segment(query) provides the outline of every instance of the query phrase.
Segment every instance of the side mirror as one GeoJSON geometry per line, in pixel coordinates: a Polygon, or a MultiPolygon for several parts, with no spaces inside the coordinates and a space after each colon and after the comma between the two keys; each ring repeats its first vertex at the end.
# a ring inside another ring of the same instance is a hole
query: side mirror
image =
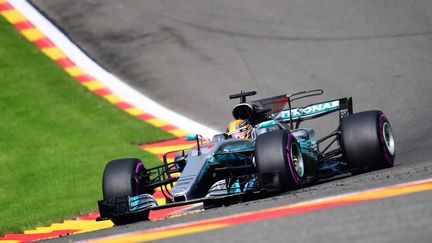
{"type": "Polygon", "coordinates": [[[201,155],[200,140],[201,135],[197,134],[192,134],[190,135],[186,135],[185,138],[186,141],[191,141],[195,140],[197,144],[198,156],[200,156],[201,155]]]}
{"type": "Polygon", "coordinates": [[[228,139],[227,138],[226,134],[216,134],[218,135],[214,135],[212,139],[212,142],[215,142],[213,143],[221,141],[228,139]]]}
{"type": "Polygon", "coordinates": [[[197,134],[190,134],[185,136],[185,141],[193,141],[198,139],[199,137],[199,135],[197,134]]]}

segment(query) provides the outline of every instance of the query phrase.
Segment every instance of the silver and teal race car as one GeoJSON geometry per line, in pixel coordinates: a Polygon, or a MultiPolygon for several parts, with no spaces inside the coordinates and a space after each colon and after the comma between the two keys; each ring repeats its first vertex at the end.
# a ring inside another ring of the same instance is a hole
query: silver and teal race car
{"type": "Polygon", "coordinates": [[[99,220],[110,219],[117,225],[146,220],[150,211],[200,202],[207,208],[267,197],[285,191],[294,190],[326,178],[348,173],[354,174],[393,166],[395,158],[395,142],[390,123],[381,111],[368,111],[353,113],[351,97],[338,99],[302,106],[292,107],[292,102],[308,97],[321,95],[323,90],[312,90],[247,102],[246,97],[256,95],[255,91],[247,92],[231,95],[231,99],[239,98],[241,102],[232,109],[233,118],[247,121],[251,128],[251,135],[248,139],[231,137],[228,133],[217,134],[210,141],[197,134],[186,136],[185,140],[196,140],[196,145],[189,150],[173,151],[164,155],[164,164],[154,168],[146,168],[144,162],[135,158],[120,159],[111,161],[106,165],[103,176],[103,200],[98,202],[100,214],[99,220]],[[335,131],[318,139],[313,128],[304,128],[300,126],[303,121],[317,118],[336,112],[340,121],[335,126],[335,131]],[[168,204],[158,205],[152,195],[157,187],[161,187],[168,204]],[[169,163],[166,158],[171,154],[175,154],[175,160],[169,163]]]}

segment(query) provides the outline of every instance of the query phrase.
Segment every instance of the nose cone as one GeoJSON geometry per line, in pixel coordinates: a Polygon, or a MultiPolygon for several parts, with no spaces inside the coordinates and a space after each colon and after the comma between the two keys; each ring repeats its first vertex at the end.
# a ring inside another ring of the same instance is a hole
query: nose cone
{"type": "Polygon", "coordinates": [[[202,150],[202,154],[198,155],[197,151],[193,149],[189,153],[186,165],[182,172],[182,173],[176,183],[172,188],[170,192],[173,197],[174,197],[174,201],[181,201],[195,199],[195,190],[198,176],[204,174],[208,167],[205,166],[208,155],[210,157],[209,150],[210,149],[204,148],[202,150]]]}
{"type": "Polygon", "coordinates": [[[187,200],[191,199],[192,192],[192,188],[194,184],[196,177],[197,176],[181,176],[173,187],[170,192],[174,199],[174,201],[177,201],[176,198],[185,197],[183,198],[187,200]]]}
{"type": "Polygon", "coordinates": [[[196,199],[197,195],[197,189],[202,189],[202,185],[199,184],[202,178],[208,170],[207,161],[217,149],[219,145],[213,143],[201,144],[201,154],[199,154],[196,146],[191,149],[188,153],[187,158],[187,163],[175,185],[172,188],[170,192],[174,199],[174,201],[180,201],[196,199]]]}

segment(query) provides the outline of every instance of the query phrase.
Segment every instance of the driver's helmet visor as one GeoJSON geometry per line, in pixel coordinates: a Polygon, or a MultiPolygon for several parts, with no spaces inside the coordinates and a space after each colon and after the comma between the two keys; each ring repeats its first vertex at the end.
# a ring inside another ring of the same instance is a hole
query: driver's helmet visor
{"type": "Polygon", "coordinates": [[[246,132],[242,131],[238,132],[239,131],[233,132],[228,135],[232,137],[230,138],[245,138],[246,136],[246,132]]]}
{"type": "Polygon", "coordinates": [[[227,135],[232,138],[247,138],[250,132],[247,128],[243,128],[245,129],[241,129],[228,133],[227,135]]]}

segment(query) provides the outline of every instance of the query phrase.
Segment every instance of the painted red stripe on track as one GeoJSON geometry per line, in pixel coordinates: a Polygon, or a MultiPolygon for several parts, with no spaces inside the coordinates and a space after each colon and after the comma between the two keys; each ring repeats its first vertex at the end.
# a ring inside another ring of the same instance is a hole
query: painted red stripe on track
{"type": "Polygon", "coordinates": [[[159,127],[159,128],[165,131],[169,131],[171,130],[178,129],[178,127],[174,125],[168,124],[169,125],[165,125],[161,127],[159,127]]]}
{"type": "Polygon", "coordinates": [[[147,144],[140,146],[143,148],[151,148],[158,147],[173,146],[190,144],[191,146],[195,144],[196,142],[185,141],[185,137],[181,137],[179,138],[162,142],[152,143],[147,144]]]}
{"type": "Polygon", "coordinates": [[[133,106],[127,102],[118,102],[120,103],[115,103],[116,106],[122,109],[126,109],[134,107],[133,106]]]}
{"type": "Polygon", "coordinates": [[[85,75],[82,75],[75,77],[78,81],[82,83],[90,81],[95,80],[95,78],[87,74],[83,74],[85,75]]]}
{"type": "Polygon", "coordinates": [[[112,91],[110,89],[104,88],[102,89],[93,90],[94,93],[99,96],[104,96],[110,94],[112,94],[112,91]]]}
{"type": "Polygon", "coordinates": [[[99,213],[95,212],[93,213],[92,213],[88,215],[84,216],[79,216],[75,218],[78,220],[96,220],[96,218],[98,218],[100,216],[99,213]]]}
{"type": "Polygon", "coordinates": [[[67,57],[65,58],[57,59],[56,61],[62,68],[66,68],[74,66],[76,66],[76,64],[68,58],[67,57]]]}
{"type": "Polygon", "coordinates": [[[267,220],[275,218],[283,217],[291,215],[300,214],[319,210],[342,206],[350,204],[353,204],[353,202],[345,201],[338,201],[336,202],[326,203],[315,205],[309,205],[302,207],[286,208],[282,208],[277,210],[269,211],[256,212],[251,214],[241,215],[225,219],[216,220],[215,222],[210,222],[212,223],[235,224],[239,224],[250,223],[263,220],[267,220]]]}
{"type": "Polygon", "coordinates": [[[53,47],[55,46],[53,42],[47,38],[43,38],[35,41],[34,42],[38,47],[42,49],[43,48],[53,47]]]}
{"type": "Polygon", "coordinates": [[[35,28],[35,27],[32,23],[28,21],[23,21],[25,22],[22,22],[14,24],[14,26],[16,29],[21,31],[22,30],[28,29],[35,28]]]}
{"type": "Polygon", "coordinates": [[[1,3],[0,6],[0,11],[4,11],[14,9],[12,5],[8,3],[1,3]]]}
{"type": "Polygon", "coordinates": [[[137,116],[136,117],[140,119],[145,121],[146,120],[152,119],[156,117],[152,115],[147,113],[143,113],[145,114],[141,114],[137,116]]]}
{"type": "MultiPolygon", "coordinates": [[[[267,220],[282,217],[299,214],[330,208],[352,204],[352,202],[336,202],[332,203],[323,204],[315,205],[311,205],[303,207],[297,208],[283,208],[279,210],[271,211],[256,212],[244,214],[212,219],[194,223],[187,223],[187,224],[170,227],[169,226],[169,230],[174,230],[194,227],[210,225],[217,224],[221,224],[232,225],[239,224],[252,223],[258,221],[267,220]]],[[[161,232],[167,230],[165,228],[158,229],[146,230],[139,233],[152,232],[161,232]]]]}
{"type": "Polygon", "coordinates": [[[77,230],[57,230],[47,233],[27,234],[9,234],[5,235],[2,239],[1,237],[0,240],[15,240],[25,242],[35,241],[37,240],[49,238],[56,237],[73,233],[79,231],[77,230]]]}

